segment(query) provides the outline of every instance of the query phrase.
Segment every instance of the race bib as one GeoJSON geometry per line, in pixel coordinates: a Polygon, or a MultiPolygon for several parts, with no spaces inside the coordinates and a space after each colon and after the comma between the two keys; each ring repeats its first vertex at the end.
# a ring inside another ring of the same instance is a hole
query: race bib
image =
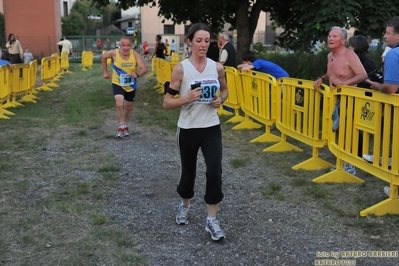
{"type": "Polygon", "coordinates": [[[208,79],[206,80],[202,80],[196,81],[193,83],[201,82],[202,93],[200,99],[193,103],[197,103],[210,104],[210,103],[214,98],[217,94],[220,88],[220,85],[218,79],[208,79]]]}
{"type": "Polygon", "coordinates": [[[120,74],[119,79],[121,87],[122,86],[130,86],[134,84],[134,78],[129,74],[120,74]]]}

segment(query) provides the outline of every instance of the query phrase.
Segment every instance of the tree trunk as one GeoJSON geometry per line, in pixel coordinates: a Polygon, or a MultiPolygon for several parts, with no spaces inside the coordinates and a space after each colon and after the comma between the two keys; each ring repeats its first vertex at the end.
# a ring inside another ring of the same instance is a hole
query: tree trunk
{"type": "Polygon", "coordinates": [[[243,52],[250,50],[250,46],[252,42],[254,33],[256,29],[259,19],[260,13],[265,5],[267,0],[257,0],[251,7],[249,12],[250,5],[248,0],[237,0],[236,18],[237,40],[237,62],[240,63],[243,61],[241,56],[243,52]]]}
{"type": "Polygon", "coordinates": [[[250,49],[250,46],[252,38],[249,33],[249,19],[248,12],[249,4],[248,0],[239,0],[237,5],[236,16],[237,41],[237,52],[236,56],[238,65],[239,64],[241,64],[242,60],[242,53],[250,49]]]}

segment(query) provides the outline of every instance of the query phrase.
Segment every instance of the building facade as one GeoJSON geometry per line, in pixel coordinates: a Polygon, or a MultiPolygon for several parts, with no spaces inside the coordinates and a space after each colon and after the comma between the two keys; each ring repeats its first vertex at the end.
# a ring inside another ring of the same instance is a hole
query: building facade
{"type": "Polygon", "coordinates": [[[23,48],[29,47],[30,51],[35,55],[44,56],[48,56],[58,51],[57,42],[61,35],[61,27],[60,0],[24,0],[23,5],[19,1],[11,0],[2,0],[5,20],[5,31],[7,36],[12,32],[20,42],[23,48]]]}

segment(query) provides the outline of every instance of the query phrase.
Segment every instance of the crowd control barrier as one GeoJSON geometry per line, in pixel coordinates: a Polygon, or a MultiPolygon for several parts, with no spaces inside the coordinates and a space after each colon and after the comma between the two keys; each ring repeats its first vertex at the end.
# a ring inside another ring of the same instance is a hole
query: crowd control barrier
{"type": "Polygon", "coordinates": [[[158,83],[154,87],[154,88],[158,88],[158,92],[161,94],[164,94],[164,84],[171,79],[171,71],[172,73],[171,63],[168,61],[164,59],[157,58],[156,61],[156,75],[158,83]]]}
{"type": "MultiPolygon", "coordinates": [[[[112,63],[112,59],[111,58],[107,58],[106,62],[108,67],[111,66],[112,63]]],[[[108,52],[105,50],[103,50],[102,52],[102,56],[103,55],[108,52]]]]}
{"type": "Polygon", "coordinates": [[[4,66],[0,66],[0,119],[10,119],[9,116],[14,115],[16,114],[14,113],[9,111],[5,109],[7,107],[2,104],[6,101],[9,101],[11,93],[10,69],[8,65],[2,65],[4,66]]]}
{"type": "Polygon", "coordinates": [[[291,137],[304,143],[312,147],[312,157],[307,160],[292,167],[292,169],[296,169],[314,170],[331,168],[333,164],[319,158],[319,149],[327,147],[328,132],[327,127],[328,122],[329,100],[330,90],[328,86],[322,84],[316,92],[313,87],[314,81],[290,78],[281,78],[277,80],[278,88],[277,107],[279,111],[277,111],[276,126],[281,133],[281,141],[263,150],[266,152],[302,151],[303,150],[287,142],[287,136],[291,137]]]}
{"type": "Polygon", "coordinates": [[[229,108],[233,110],[233,116],[233,117],[224,123],[239,123],[244,121],[244,117],[240,115],[240,105],[242,101],[242,90],[238,87],[242,85],[238,83],[238,72],[237,68],[225,66],[224,69],[225,73],[225,77],[228,88],[228,96],[221,107],[219,108],[218,113],[220,115],[226,115],[230,116],[232,113],[227,111],[223,108],[224,106],[229,108]]]}
{"type": "Polygon", "coordinates": [[[58,53],[55,53],[50,56],[55,58],[55,76],[53,80],[55,81],[59,81],[61,77],[60,57],[59,57],[58,53]]]}
{"type": "Polygon", "coordinates": [[[30,64],[14,64],[14,66],[11,74],[12,84],[12,102],[16,108],[16,106],[24,106],[19,102],[29,102],[36,103],[36,101],[34,100],[30,90],[30,64]],[[17,97],[22,97],[18,100],[17,102],[17,97]]]}
{"type": "Polygon", "coordinates": [[[171,57],[171,67],[172,71],[173,69],[176,65],[180,63],[179,54],[180,53],[174,52],[171,57]]]}
{"type": "Polygon", "coordinates": [[[156,66],[156,57],[154,56],[151,60],[151,73],[150,73],[147,75],[148,77],[155,76],[156,66]]]}
{"type": "Polygon", "coordinates": [[[254,119],[261,123],[265,126],[265,133],[262,135],[250,141],[253,142],[270,142],[279,141],[279,137],[274,135],[270,132],[270,128],[275,122],[276,98],[276,80],[273,76],[255,71],[244,71],[238,70],[238,78],[239,76],[238,88],[239,92],[242,96],[241,108],[245,115],[244,120],[240,123],[232,128],[233,130],[242,129],[252,129],[261,128],[262,125],[251,120],[254,119]]]}
{"type": "MultiPolygon", "coordinates": [[[[37,94],[38,92],[36,89],[37,76],[38,62],[37,60],[33,60],[30,64],[29,62],[30,67],[29,84],[30,88],[29,90],[31,95],[30,97],[35,100],[39,100],[41,99],[34,94],[37,94]]],[[[59,63],[59,60],[58,61],[59,63]]]]}
{"type": "Polygon", "coordinates": [[[50,87],[59,87],[58,85],[54,83],[53,79],[56,77],[55,72],[55,58],[53,57],[43,57],[41,61],[41,76],[42,86],[38,87],[37,90],[50,91],[54,90],[50,87]]]}
{"type": "Polygon", "coordinates": [[[72,74],[72,73],[69,69],[69,63],[68,52],[62,52],[61,55],[60,61],[61,67],[60,65],[61,69],[61,74],[63,74],[67,73],[68,74],[72,74]]]}
{"type": "Polygon", "coordinates": [[[329,182],[340,183],[344,182],[353,183],[363,183],[363,180],[342,170],[342,165],[344,161],[353,165],[388,183],[390,187],[390,194],[389,198],[361,211],[360,216],[366,216],[369,214],[377,215],[394,214],[399,214],[399,201],[398,197],[399,175],[399,164],[397,163],[399,159],[399,125],[399,95],[395,94],[386,94],[376,91],[369,90],[346,86],[340,86],[331,93],[330,105],[335,107],[330,109],[330,115],[334,115],[335,119],[329,122],[330,132],[328,139],[328,145],[331,152],[337,156],[336,164],[337,168],[333,171],[316,178],[312,181],[320,183],[329,182]],[[374,157],[373,163],[366,162],[359,154],[359,149],[361,149],[361,153],[371,153],[374,157]],[[332,131],[333,125],[338,126],[338,130],[332,131]]]}
{"type": "Polygon", "coordinates": [[[82,71],[87,71],[87,69],[85,68],[91,69],[93,64],[94,54],[92,51],[83,51],[82,54],[82,71]]]}

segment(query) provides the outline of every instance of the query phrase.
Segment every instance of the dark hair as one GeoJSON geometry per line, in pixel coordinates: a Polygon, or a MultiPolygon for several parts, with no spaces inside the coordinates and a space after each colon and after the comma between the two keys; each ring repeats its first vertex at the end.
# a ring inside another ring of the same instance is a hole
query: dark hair
{"type": "Polygon", "coordinates": [[[397,17],[394,17],[387,22],[386,26],[392,27],[393,28],[393,32],[397,34],[399,33],[399,16],[395,16],[397,17]]]}
{"type": "Polygon", "coordinates": [[[354,52],[358,55],[359,58],[362,58],[368,55],[368,53],[369,45],[366,37],[362,35],[355,35],[349,39],[349,45],[353,47],[354,48],[354,52]]]}
{"type": "Polygon", "coordinates": [[[5,60],[10,61],[10,55],[8,51],[4,51],[1,56],[1,59],[5,60]]]}
{"type": "Polygon", "coordinates": [[[158,34],[157,36],[156,34],[156,37],[160,42],[162,38],[162,36],[158,34]]]}
{"type": "Polygon", "coordinates": [[[243,61],[247,61],[254,62],[256,59],[254,53],[250,51],[247,51],[242,54],[242,59],[243,61]]]}
{"type": "Polygon", "coordinates": [[[189,29],[185,37],[187,39],[191,41],[193,40],[194,36],[197,31],[202,30],[209,32],[210,36],[211,34],[211,30],[206,24],[200,23],[195,23],[197,24],[193,24],[189,29]]]}
{"type": "Polygon", "coordinates": [[[13,44],[15,41],[15,35],[12,33],[10,33],[8,37],[8,42],[9,40],[10,44],[13,44]],[[10,40],[12,36],[13,38],[14,36],[14,40],[12,41],[10,40]]]}

